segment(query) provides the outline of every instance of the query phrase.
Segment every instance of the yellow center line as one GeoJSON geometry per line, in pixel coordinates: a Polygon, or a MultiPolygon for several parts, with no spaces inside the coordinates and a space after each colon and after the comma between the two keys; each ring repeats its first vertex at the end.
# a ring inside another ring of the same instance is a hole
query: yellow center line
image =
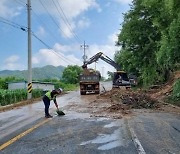
{"type": "Polygon", "coordinates": [[[34,130],[44,124],[50,120],[48,119],[45,120],[41,122],[29,129],[22,133],[11,139],[5,143],[1,145],[0,146],[0,150],[2,150],[8,146],[21,138],[34,130]]]}

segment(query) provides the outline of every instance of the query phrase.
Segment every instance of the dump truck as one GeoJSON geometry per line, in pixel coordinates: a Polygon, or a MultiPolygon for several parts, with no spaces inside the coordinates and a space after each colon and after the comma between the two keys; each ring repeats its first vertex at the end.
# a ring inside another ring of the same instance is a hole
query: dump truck
{"type": "Polygon", "coordinates": [[[80,85],[80,93],[81,95],[85,95],[87,92],[92,93],[99,94],[100,92],[100,84],[99,84],[101,76],[99,71],[94,70],[92,69],[84,68],[82,73],[81,73],[79,77],[80,83],[79,81],[80,85]]]}
{"type": "Polygon", "coordinates": [[[127,89],[131,87],[131,84],[127,74],[125,71],[121,70],[121,68],[117,63],[107,56],[101,52],[98,53],[92,57],[87,61],[85,61],[82,67],[84,70],[87,69],[87,65],[92,64],[94,62],[95,62],[99,59],[103,60],[104,61],[112,66],[116,69],[116,72],[114,72],[113,79],[113,83],[112,83],[113,85],[112,86],[113,88],[124,87],[127,89]]]}

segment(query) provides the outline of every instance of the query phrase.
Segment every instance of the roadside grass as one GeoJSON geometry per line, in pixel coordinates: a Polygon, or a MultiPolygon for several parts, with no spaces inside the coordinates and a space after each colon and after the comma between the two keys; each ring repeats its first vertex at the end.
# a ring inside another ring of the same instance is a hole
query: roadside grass
{"type": "Polygon", "coordinates": [[[165,98],[165,102],[170,104],[175,105],[180,107],[180,99],[175,98],[172,96],[167,96],[169,97],[165,98]]]}
{"type": "Polygon", "coordinates": [[[79,84],[70,84],[60,83],[59,86],[60,87],[64,90],[62,91],[66,91],[64,92],[69,91],[77,90],[79,88],[79,84]]]}

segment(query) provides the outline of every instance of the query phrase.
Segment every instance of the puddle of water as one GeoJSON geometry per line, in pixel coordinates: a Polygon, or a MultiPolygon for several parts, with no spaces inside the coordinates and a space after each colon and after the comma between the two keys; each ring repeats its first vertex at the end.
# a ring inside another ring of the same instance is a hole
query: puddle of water
{"type": "Polygon", "coordinates": [[[109,118],[103,118],[105,117],[101,118],[98,118],[97,121],[102,121],[109,120],[109,118]]]}
{"type": "Polygon", "coordinates": [[[113,122],[111,122],[111,123],[104,126],[106,128],[111,128],[116,126],[121,127],[123,125],[123,121],[121,120],[117,120],[113,122]]]}
{"type": "Polygon", "coordinates": [[[119,129],[115,130],[112,134],[101,134],[96,138],[95,139],[84,142],[83,142],[79,145],[95,144],[104,144],[100,146],[97,148],[100,150],[107,150],[120,146],[124,145],[123,144],[123,138],[121,134],[121,130],[119,129]]]}
{"type": "Polygon", "coordinates": [[[109,143],[108,143],[102,146],[98,147],[99,150],[107,150],[115,148],[122,145],[121,144],[119,141],[114,141],[109,143]]]}

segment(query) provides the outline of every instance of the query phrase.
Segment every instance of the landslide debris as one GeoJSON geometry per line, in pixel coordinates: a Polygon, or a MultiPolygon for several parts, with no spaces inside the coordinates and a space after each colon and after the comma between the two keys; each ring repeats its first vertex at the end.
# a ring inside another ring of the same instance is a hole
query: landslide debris
{"type": "Polygon", "coordinates": [[[97,99],[90,104],[94,109],[93,115],[94,114],[97,116],[106,116],[117,118],[122,118],[122,116],[131,114],[132,113],[132,109],[159,109],[161,105],[157,100],[152,98],[142,91],[135,91],[131,90],[113,89],[109,91],[108,91],[97,96],[97,99]],[[94,110],[98,108],[100,110],[94,110]]]}
{"type": "Polygon", "coordinates": [[[130,90],[126,90],[114,89],[110,91],[102,94],[101,93],[100,97],[105,98],[105,97],[110,99],[112,103],[113,102],[116,102],[116,104],[123,105],[127,107],[129,109],[143,109],[141,108],[149,109],[153,109],[158,108],[160,107],[160,103],[156,100],[150,97],[142,91],[137,91],[137,92],[130,90]]]}
{"type": "Polygon", "coordinates": [[[154,98],[160,100],[158,101],[166,102],[166,98],[172,95],[173,87],[174,83],[178,80],[180,79],[180,71],[178,71],[174,72],[171,76],[171,77],[168,82],[162,85],[158,85],[155,89],[154,86],[155,88],[154,84],[151,89],[148,90],[148,93],[150,97],[154,98]]]}

